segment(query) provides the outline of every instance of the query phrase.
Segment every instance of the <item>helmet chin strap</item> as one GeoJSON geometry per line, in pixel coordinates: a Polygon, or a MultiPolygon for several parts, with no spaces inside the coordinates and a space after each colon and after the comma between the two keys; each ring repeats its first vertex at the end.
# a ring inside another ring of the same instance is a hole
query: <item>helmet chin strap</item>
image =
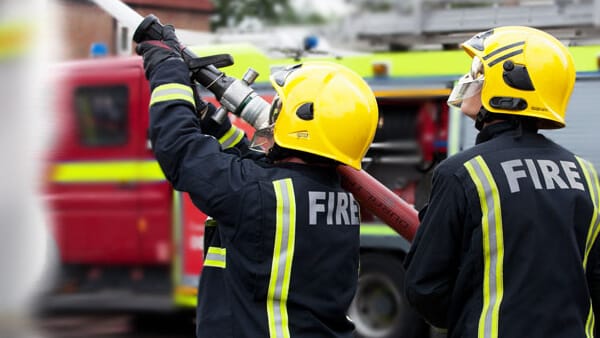
{"type": "Polygon", "coordinates": [[[490,122],[495,119],[494,118],[494,114],[492,112],[488,111],[482,106],[479,111],[476,117],[475,126],[477,130],[481,131],[485,123],[490,122]]]}
{"type": "Polygon", "coordinates": [[[478,113],[476,118],[475,127],[480,131],[482,130],[485,124],[491,122],[495,120],[501,120],[506,121],[517,131],[514,135],[518,140],[523,134],[524,130],[532,131],[537,132],[539,120],[535,118],[511,115],[495,113],[488,111],[482,107],[478,113]]]}
{"type": "Polygon", "coordinates": [[[339,164],[337,161],[317,155],[292,149],[286,148],[280,146],[275,142],[266,155],[267,159],[272,163],[279,162],[289,162],[304,163],[313,165],[324,166],[335,166],[339,164]]]}
{"type": "Polygon", "coordinates": [[[289,151],[287,151],[287,149],[280,147],[277,143],[273,143],[273,145],[268,151],[266,154],[267,159],[268,159],[272,162],[274,162],[282,159],[288,156],[290,156],[289,151]]]}

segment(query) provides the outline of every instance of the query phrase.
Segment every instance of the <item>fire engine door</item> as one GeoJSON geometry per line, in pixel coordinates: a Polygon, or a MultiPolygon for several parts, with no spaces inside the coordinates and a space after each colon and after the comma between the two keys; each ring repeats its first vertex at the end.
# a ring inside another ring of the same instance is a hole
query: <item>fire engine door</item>
{"type": "Polygon", "coordinates": [[[54,221],[62,259],[66,263],[128,264],[140,262],[140,235],[147,225],[140,216],[139,207],[140,184],[145,181],[157,179],[152,162],[140,158],[141,149],[145,151],[145,127],[140,127],[140,114],[147,114],[147,98],[142,109],[141,93],[143,76],[139,67],[120,68],[72,72],[62,84],[65,96],[62,100],[61,122],[62,126],[59,150],[53,164],[52,185],[54,221]]]}

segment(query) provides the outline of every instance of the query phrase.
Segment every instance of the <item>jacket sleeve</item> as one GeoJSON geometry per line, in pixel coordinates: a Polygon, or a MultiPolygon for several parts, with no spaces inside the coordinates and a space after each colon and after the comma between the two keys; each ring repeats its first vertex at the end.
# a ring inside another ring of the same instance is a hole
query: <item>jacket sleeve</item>
{"type": "Polygon", "coordinates": [[[217,109],[212,103],[207,103],[206,108],[206,112],[203,118],[199,118],[202,133],[213,136],[218,140],[223,150],[232,152],[240,155],[248,151],[250,144],[243,130],[232,124],[230,119],[226,118],[220,123],[218,123],[211,118],[215,113],[217,109]]]}
{"type": "Polygon", "coordinates": [[[202,133],[200,122],[196,114],[187,66],[181,60],[169,60],[157,66],[150,79],[152,94],[150,109],[150,137],[155,156],[165,175],[175,189],[190,193],[198,207],[203,211],[217,217],[223,210],[219,210],[218,205],[225,199],[247,183],[248,173],[253,167],[249,161],[244,161],[234,152],[224,152],[220,142],[215,137],[202,133]]]}
{"type": "Polygon", "coordinates": [[[420,214],[421,223],[404,263],[406,271],[405,284],[405,293],[408,301],[421,315],[424,319],[437,328],[447,328],[447,321],[449,304],[458,268],[460,241],[466,203],[464,191],[458,178],[451,174],[435,171],[433,178],[433,184],[430,202],[420,214]]]}
{"type": "MultiPolygon", "coordinates": [[[[590,253],[588,264],[586,271],[589,292],[591,297],[592,305],[594,312],[594,318],[600,318],[600,245],[598,239],[594,244],[590,253]]],[[[600,333],[597,323],[595,328],[596,334],[600,333]]]]}

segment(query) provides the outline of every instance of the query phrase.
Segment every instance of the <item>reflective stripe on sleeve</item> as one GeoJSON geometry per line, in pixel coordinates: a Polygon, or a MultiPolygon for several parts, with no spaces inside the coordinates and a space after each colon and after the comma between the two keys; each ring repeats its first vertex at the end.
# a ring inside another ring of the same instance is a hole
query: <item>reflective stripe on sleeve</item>
{"type": "Polygon", "coordinates": [[[161,85],[155,88],[152,93],[150,102],[150,106],[156,103],[167,101],[176,100],[181,100],[186,101],[190,103],[195,106],[195,103],[192,89],[190,86],[177,83],[171,83],[167,84],[161,85]]]}
{"type": "Polygon", "coordinates": [[[270,338],[290,338],[288,321],[287,300],[289,289],[295,242],[295,229],[296,209],[293,184],[290,178],[273,182],[277,202],[276,215],[276,229],[271,271],[267,299],[267,312],[269,327],[270,338]]]}
{"type": "MultiPolygon", "coordinates": [[[[590,305],[590,306],[586,323],[585,328],[585,330],[586,338],[592,338],[594,337],[595,317],[594,315],[592,306],[590,305]]],[[[590,304],[591,304],[591,298],[590,300],[590,304]]]]}
{"type": "Polygon", "coordinates": [[[208,250],[206,257],[204,261],[204,266],[211,267],[226,268],[226,248],[212,247],[211,245],[208,250]]]}
{"type": "Polygon", "coordinates": [[[499,311],[503,296],[503,263],[504,249],[501,208],[499,192],[496,184],[487,165],[481,156],[477,156],[464,164],[477,189],[482,213],[482,229],[484,268],[483,301],[483,307],[479,322],[478,338],[498,338],[499,311]]]}
{"type": "Polygon", "coordinates": [[[598,217],[599,210],[600,192],[598,180],[596,172],[592,164],[578,157],[576,157],[583,171],[590,195],[592,201],[594,206],[594,211],[591,220],[586,239],[584,258],[583,263],[584,267],[586,269],[588,257],[592,247],[596,240],[600,229],[600,217],[598,217]]]}
{"type": "Polygon", "coordinates": [[[244,132],[240,129],[232,125],[230,129],[220,138],[219,137],[219,142],[224,150],[232,147],[239,143],[242,138],[243,138],[244,134],[244,132]]]}
{"type": "MultiPolygon", "coordinates": [[[[583,268],[587,270],[587,266],[589,254],[593,245],[597,239],[600,228],[599,206],[600,200],[600,183],[599,185],[597,174],[593,165],[581,158],[577,157],[576,158],[584,174],[591,200],[594,206],[594,210],[591,219],[587,234],[583,262],[583,268]]],[[[590,306],[585,328],[586,337],[589,338],[594,337],[594,333],[595,319],[593,311],[591,299],[590,300],[590,306]]]]}

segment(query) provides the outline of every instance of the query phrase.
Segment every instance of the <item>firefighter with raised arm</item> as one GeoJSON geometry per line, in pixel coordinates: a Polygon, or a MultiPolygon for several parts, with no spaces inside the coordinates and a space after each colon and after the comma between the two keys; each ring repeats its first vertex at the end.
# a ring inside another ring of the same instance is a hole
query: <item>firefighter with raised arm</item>
{"type": "Polygon", "coordinates": [[[560,338],[593,337],[597,312],[600,307],[600,250],[598,246],[600,191],[597,174],[592,164],[538,133],[538,129],[554,129],[565,127],[565,114],[575,79],[574,61],[565,46],[551,35],[533,28],[512,26],[496,28],[476,35],[461,46],[472,59],[471,71],[458,81],[448,101],[474,120],[479,132],[475,146],[445,160],[435,169],[431,197],[428,205],[421,213],[421,224],[405,262],[406,272],[405,290],[408,300],[432,326],[447,328],[449,338],[494,337],[560,338]]]}
{"type": "Polygon", "coordinates": [[[188,68],[180,56],[173,28],[165,25],[162,41],[147,41],[138,45],[137,52],[143,56],[146,74],[151,83],[150,136],[155,155],[167,178],[177,190],[188,192],[196,206],[218,222],[216,233],[209,246],[198,290],[197,337],[352,337],[353,325],[345,315],[356,289],[359,259],[359,208],[351,193],[342,189],[335,167],[341,163],[358,169],[375,133],[378,116],[374,94],[362,78],[345,67],[331,63],[305,63],[274,73],[271,82],[277,93],[272,105],[269,128],[257,131],[253,146],[267,152],[258,156],[242,156],[251,144],[226,120],[220,125],[205,121],[215,109],[211,106],[200,120],[194,108],[199,104],[193,98],[188,68]],[[219,142],[224,140],[241,151],[225,150],[219,142]]]}

